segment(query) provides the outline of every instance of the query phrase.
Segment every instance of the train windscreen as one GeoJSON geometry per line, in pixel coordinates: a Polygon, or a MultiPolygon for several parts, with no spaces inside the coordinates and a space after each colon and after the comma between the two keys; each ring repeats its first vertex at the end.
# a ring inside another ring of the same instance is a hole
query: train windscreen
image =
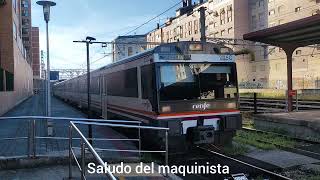
{"type": "Polygon", "coordinates": [[[216,99],[235,98],[237,95],[237,85],[235,71],[235,64],[226,64],[222,65],[199,63],[201,64],[189,63],[168,63],[160,65],[160,77],[161,81],[160,94],[160,101],[184,100],[205,99],[216,99]]]}

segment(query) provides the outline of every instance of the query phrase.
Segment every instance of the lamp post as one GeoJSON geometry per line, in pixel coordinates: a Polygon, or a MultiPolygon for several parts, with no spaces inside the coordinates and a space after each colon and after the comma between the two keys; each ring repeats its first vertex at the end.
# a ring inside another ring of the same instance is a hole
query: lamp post
{"type": "Polygon", "coordinates": [[[50,10],[51,6],[55,6],[56,4],[55,2],[49,1],[37,1],[37,4],[41,6],[43,6],[44,19],[46,23],[46,27],[47,49],[47,89],[46,94],[47,100],[47,104],[46,108],[47,110],[46,114],[48,118],[49,117],[51,116],[51,105],[50,88],[50,69],[49,52],[49,40],[48,27],[48,23],[50,19],[50,10]]]}
{"type": "MultiPolygon", "coordinates": [[[[91,41],[95,41],[96,39],[92,37],[87,36],[86,38],[86,42],[87,58],[87,96],[88,102],[87,100],[88,112],[88,119],[92,118],[91,115],[91,104],[90,87],[91,83],[90,70],[90,52],[89,47],[91,43],[91,41]]],[[[90,144],[92,144],[92,125],[90,124],[88,128],[88,132],[89,140],[90,144]]]]}

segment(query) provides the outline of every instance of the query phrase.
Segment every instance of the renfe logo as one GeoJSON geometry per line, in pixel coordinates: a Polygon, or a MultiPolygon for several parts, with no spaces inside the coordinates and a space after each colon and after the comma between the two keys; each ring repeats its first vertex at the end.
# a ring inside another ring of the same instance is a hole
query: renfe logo
{"type": "Polygon", "coordinates": [[[196,104],[192,106],[192,109],[197,110],[205,110],[209,108],[210,106],[210,104],[209,104],[207,102],[200,104],[196,104]]]}

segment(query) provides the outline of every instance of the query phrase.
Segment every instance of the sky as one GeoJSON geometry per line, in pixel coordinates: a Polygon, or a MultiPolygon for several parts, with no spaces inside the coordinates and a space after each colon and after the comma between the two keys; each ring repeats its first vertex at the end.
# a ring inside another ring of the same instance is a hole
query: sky
{"type": "MultiPolygon", "coordinates": [[[[124,35],[138,26],[154,17],[179,2],[181,0],[93,0],[53,0],[58,4],[51,8],[51,12],[49,24],[50,52],[50,61],[51,69],[86,69],[86,51],[85,44],[77,43],[73,43],[74,40],[84,40],[86,36],[90,36],[94,37],[99,41],[111,41],[120,35],[124,35]]],[[[36,0],[32,1],[32,26],[40,27],[40,50],[46,50],[46,45],[45,22],[43,18],[43,12],[42,7],[36,4],[36,0]]],[[[104,49],[99,45],[92,45],[90,49],[90,59],[92,63],[90,68],[96,69],[111,62],[111,55],[101,60],[95,61],[105,56],[103,53],[110,53],[111,49],[110,45],[104,49]]],[[[130,34],[144,34],[155,28],[157,23],[163,23],[167,17],[175,16],[175,11],[180,6],[177,7],[148,24],[130,34]]]]}

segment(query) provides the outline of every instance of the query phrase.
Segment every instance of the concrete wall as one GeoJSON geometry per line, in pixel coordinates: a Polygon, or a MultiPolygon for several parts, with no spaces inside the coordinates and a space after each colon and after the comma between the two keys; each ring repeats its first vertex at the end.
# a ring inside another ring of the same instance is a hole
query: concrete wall
{"type": "Polygon", "coordinates": [[[20,25],[21,27],[20,18],[20,2],[21,1],[17,0],[17,6],[13,5],[11,0],[8,0],[5,6],[0,7],[0,45],[1,67],[7,71],[14,74],[14,91],[0,91],[0,115],[2,115],[13,107],[21,102],[25,99],[32,95],[33,91],[33,83],[32,79],[33,75],[32,69],[29,63],[27,62],[26,57],[25,49],[22,43],[20,25]],[[14,32],[14,26],[17,29],[14,32]],[[16,9],[13,8],[16,7],[16,9]]]}

